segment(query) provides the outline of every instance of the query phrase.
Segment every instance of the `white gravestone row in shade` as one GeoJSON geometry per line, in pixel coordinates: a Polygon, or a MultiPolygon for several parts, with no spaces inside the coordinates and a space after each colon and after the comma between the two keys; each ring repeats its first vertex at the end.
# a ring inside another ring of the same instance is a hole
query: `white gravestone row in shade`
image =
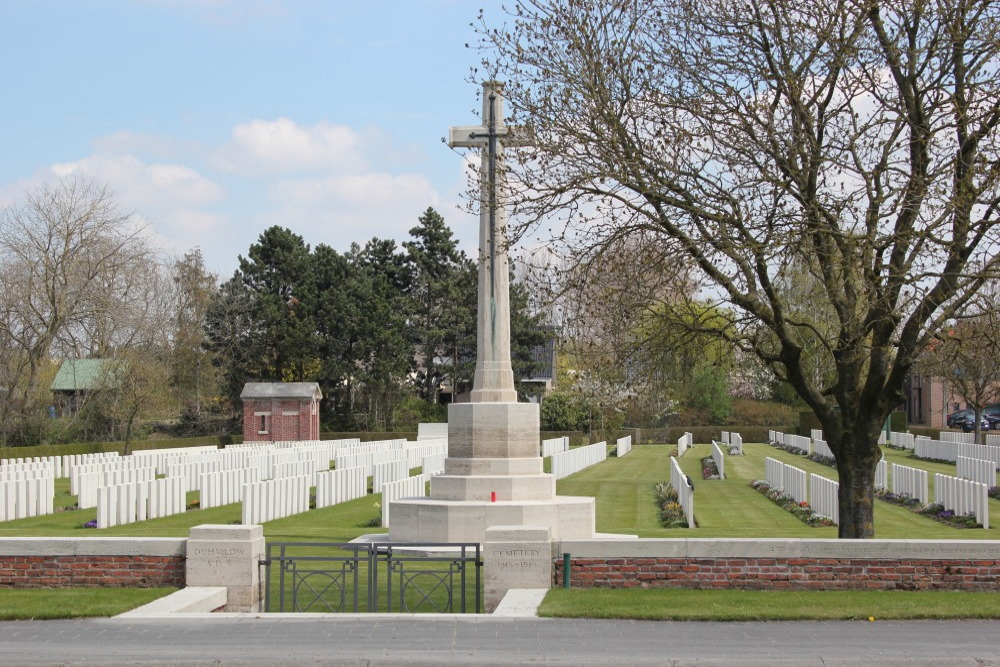
{"type": "Polygon", "coordinates": [[[250,468],[235,469],[202,474],[200,485],[200,507],[205,509],[215,507],[223,506],[243,501],[245,485],[261,482],[259,470],[250,468]]]}
{"type": "Polygon", "coordinates": [[[616,455],[620,458],[629,454],[632,449],[632,436],[627,436],[619,439],[616,442],[616,455]]]}
{"type": "Polygon", "coordinates": [[[183,513],[186,509],[186,495],[187,491],[184,478],[178,477],[169,477],[139,482],[102,486],[97,491],[97,528],[105,528],[183,513]]]}
{"type": "Polygon", "coordinates": [[[808,474],[803,470],[768,456],[765,460],[765,481],[773,488],[777,489],[791,498],[797,503],[808,502],[808,474]]]}
{"type": "MultiPolygon", "coordinates": [[[[817,474],[808,474],[803,470],[767,456],[765,460],[765,480],[771,486],[778,489],[798,503],[808,503],[814,513],[828,518],[839,525],[838,482],[817,474]]],[[[875,484],[876,488],[888,489],[888,464],[883,458],[877,465],[875,484]]]]}
{"type": "Polygon", "coordinates": [[[397,481],[409,476],[409,467],[408,462],[405,458],[381,463],[377,463],[372,466],[372,489],[375,494],[381,493],[385,484],[389,482],[397,481]]]}
{"type": "Polygon", "coordinates": [[[693,446],[693,434],[686,432],[677,440],[678,457],[682,456],[686,453],[687,449],[693,446]]]}
{"type": "Polygon", "coordinates": [[[960,478],[983,484],[989,487],[996,486],[997,477],[995,464],[992,460],[988,460],[959,456],[956,462],[956,476],[960,478]]]}
{"type": "MultiPolygon", "coordinates": [[[[270,474],[275,479],[305,477],[310,486],[318,486],[328,502],[365,495],[371,467],[358,469],[349,480],[333,482],[348,486],[343,490],[332,488],[333,477],[323,486],[317,480],[320,470],[327,470],[339,451],[358,446],[356,438],[343,441],[264,443],[224,450],[208,447],[167,450],[144,451],[125,457],[112,453],[0,461],[0,522],[50,513],[54,510],[54,483],[59,471],[70,479],[71,493],[76,494],[81,508],[97,508],[97,527],[106,527],[186,511],[185,493],[194,490],[200,491],[202,508],[241,502],[251,494],[255,507],[243,513],[253,517],[286,515],[290,511],[306,511],[308,507],[308,487],[303,504],[298,486],[258,487],[264,480],[262,473],[270,474]],[[167,474],[168,482],[155,477],[167,474]],[[285,493],[291,494],[290,500],[280,496],[285,493]]],[[[445,452],[448,444],[433,439],[419,443],[406,443],[415,454],[445,452]]],[[[400,447],[402,441],[366,443],[369,450],[400,447]]],[[[404,445],[403,472],[394,475],[407,476],[404,445]]]]}
{"type": "Polygon", "coordinates": [[[368,490],[368,470],[362,466],[338,469],[318,474],[316,484],[316,507],[320,509],[367,496],[368,490]]]}
{"type": "Polygon", "coordinates": [[[721,436],[723,443],[729,446],[729,455],[743,455],[743,442],[742,437],[739,433],[733,432],[722,431],[721,436]]]}
{"type": "Polygon", "coordinates": [[[777,431],[769,430],[769,443],[779,445],[798,451],[803,454],[810,454],[812,440],[808,437],[791,434],[787,434],[777,431]]]}
{"type": "Polygon", "coordinates": [[[901,449],[913,450],[915,445],[915,438],[913,434],[909,433],[890,431],[888,443],[894,448],[901,449]]]}
{"type": "Polygon", "coordinates": [[[713,441],[711,445],[712,457],[718,471],[719,477],[721,479],[725,479],[725,458],[723,452],[716,442],[713,441]]]}
{"type": "Polygon", "coordinates": [[[834,524],[839,525],[839,504],[838,499],[839,483],[816,474],[810,474],[810,505],[814,513],[831,519],[834,524]]]}
{"type": "Polygon", "coordinates": [[[54,477],[36,472],[25,472],[22,476],[0,479],[0,521],[6,521],[50,514],[53,512],[54,487],[54,477]]]}
{"type": "Polygon", "coordinates": [[[689,528],[695,528],[694,499],[694,489],[687,477],[682,471],[676,457],[670,457],[671,464],[670,477],[670,481],[671,485],[678,494],[678,501],[684,511],[689,528]]]}
{"type": "Polygon", "coordinates": [[[551,474],[558,480],[606,460],[607,456],[607,447],[606,442],[602,441],[594,444],[554,454],[551,457],[551,474]]]}
{"type": "Polygon", "coordinates": [[[891,467],[892,494],[904,495],[917,500],[924,506],[928,503],[929,495],[928,472],[924,470],[893,463],[891,467]]]}
{"type": "Polygon", "coordinates": [[[975,444],[976,443],[974,431],[967,433],[951,431],[939,431],[939,440],[946,442],[975,444]]]}
{"type": "Polygon", "coordinates": [[[242,507],[242,516],[241,523],[245,525],[262,523],[309,511],[310,489],[309,478],[304,476],[273,479],[246,485],[242,507]]]}
{"type": "Polygon", "coordinates": [[[430,476],[423,474],[385,482],[382,487],[382,501],[381,505],[382,521],[382,527],[391,527],[390,506],[392,501],[405,498],[427,497],[426,486],[430,476]]]}
{"type": "Polygon", "coordinates": [[[945,510],[950,510],[960,517],[969,514],[974,516],[976,521],[985,529],[989,529],[989,506],[988,485],[939,473],[935,473],[935,503],[942,505],[945,510]]]}
{"type": "Polygon", "coordinates": [[[549,457],[555,454],[567,451],[569,448],[569,437],[565,436],[557,438],[547,439],[542,441],[541,448],[542,457],[549,457]]]}
{"type": "Polygon", "coordinates": [[[980,445],[961,443],[957,445],[956,452],[958,456],[976,459],[993,461],[996,470],[1000,470],[1000,445],[980,445]]]}
{"type": "Polygon", "coordinates": [[[914,455],[919,458],[933,459],[942,461],[955,462],[957,458],[957,447],[958,443],[951,441],[934,440],[925,438],[915,438],[914,455]]]}
{"type": "Polygon", "coordinates": [[[421,461],[421,465],[422,473],[431,476],[441,474],[445,471],[446,465],[445,461],[446,457],[446,453],[438,453],[430,455],[424,456],[421,461]]]}

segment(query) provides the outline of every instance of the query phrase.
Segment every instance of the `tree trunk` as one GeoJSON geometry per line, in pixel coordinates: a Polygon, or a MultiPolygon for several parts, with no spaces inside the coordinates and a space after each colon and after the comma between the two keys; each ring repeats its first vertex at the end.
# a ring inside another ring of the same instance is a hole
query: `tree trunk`
{"type": "Polygon", "coordinates": [[[881,451],[878,445],[877,431],[870,428],[847,430],[836,457],[839,476],[839,520],[838,537],[842,539],[874,539],[874,488],[876,467],[881,457],[881,451]]]}

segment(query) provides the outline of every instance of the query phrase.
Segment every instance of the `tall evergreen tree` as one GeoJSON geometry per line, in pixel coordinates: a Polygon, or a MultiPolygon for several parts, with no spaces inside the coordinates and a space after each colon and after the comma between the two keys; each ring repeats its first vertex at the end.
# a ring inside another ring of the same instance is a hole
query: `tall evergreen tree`
{"type": "Polygon", "coordinates": [[[239,274],[243,283],[255,297],[253,303],[255,321],[266,324],[267,332],[258,342],[260,380],[289,381],[302,381],[314,378],[319,373],[319,361],[316,353],[315,323],[309,314],[316,304],[303,301],[308,292],[308,278],[312,263],[309,247],[301,237],[287,229],[274,226],[264,232],[257,243],[251,246],[247,257],[239,257],[239,274]]]}
{"type": "Polygon", "coordinates": [[[403,243],[413,273],[409,294],[412,306],[410,323],[415,339],[417,362],[416,384],[422,398],[436,403],[444,386],[449,381],[458,392],[462,384],[471,380],[471,375],[456,374],[464,362],[475,357],[474,337],[476,300],[475,295],[476,272],[474,263],[459,248],[442,216],[429,207],[418,219],[419,225],[409,231],[414,240],[403,243]],[[471,284],[472,299],[468,298],[471,284]],[[471,339],[471,354],[468,346],[471,339]]]}

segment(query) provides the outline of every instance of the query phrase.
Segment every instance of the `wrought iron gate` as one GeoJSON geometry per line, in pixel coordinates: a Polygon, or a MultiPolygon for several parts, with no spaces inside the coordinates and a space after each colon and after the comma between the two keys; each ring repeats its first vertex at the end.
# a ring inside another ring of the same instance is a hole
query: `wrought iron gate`
{"type": "Polygon", "coordinates": [[[266,556],[259,564],[264,570],[264,610],[270,612],[397,612],[482,613],[481,576],[482,561],[479,543],[425,543],[421,544],[323,543],[267,543],[266,556]]]}

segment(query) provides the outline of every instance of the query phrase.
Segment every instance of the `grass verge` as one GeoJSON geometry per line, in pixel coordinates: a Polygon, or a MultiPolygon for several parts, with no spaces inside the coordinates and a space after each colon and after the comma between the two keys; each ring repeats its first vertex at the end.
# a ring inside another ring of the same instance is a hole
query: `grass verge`
{"type": "Polygon", "coordinates": [[[753,591],[731,590],[643,589],[552,589],[538,611],[541,617],[653,620],[704,621],[848,620],[957,619],[1000,619],[1000,596],[991,592],[913,591],[753,591]]]}
{"type": "Polygon", "coordinates": [[[90,617],[111,617],[130,610],[174,592],[177,588],[71,588],[67,589],[4,589],[0,601],[0,620],[60,619],[90,617]]]}

